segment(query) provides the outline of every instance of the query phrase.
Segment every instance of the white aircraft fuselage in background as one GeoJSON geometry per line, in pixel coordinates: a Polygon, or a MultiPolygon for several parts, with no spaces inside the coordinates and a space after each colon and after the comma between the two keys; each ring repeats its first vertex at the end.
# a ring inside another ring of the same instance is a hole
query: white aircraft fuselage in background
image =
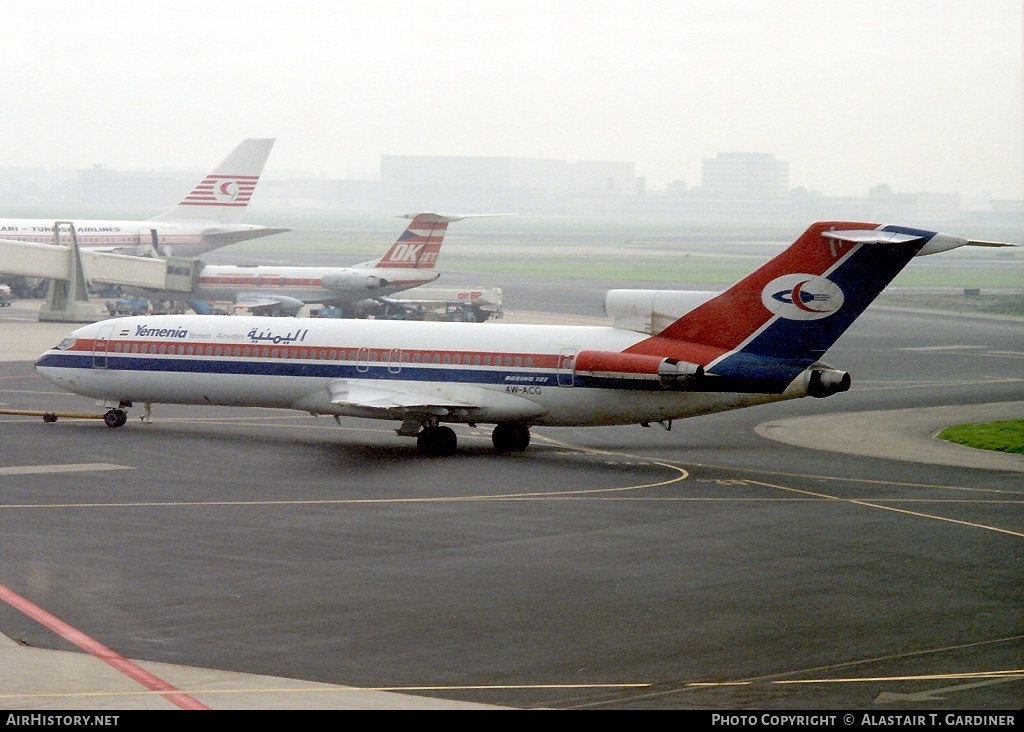
{"type": "Polygon", "coordinates": [[[60,227],[59,241],[55,240],[54,226],[56,220],[72,220],[79,247],[108,252],[141,256],[156,254],[163,256],[194,257],[219,248],[250,239],[289,231],[285,229],[240,223],[275,140],[271,139],[246,139],[212,172],[201,180],[181,202],[169,211],[147,220],[0,219],[0,239],[69,246],[73,243],[69,226],[60,227]]]}
{"type": "Polygon", "coordinates": [[[273,303],[300,307],[304,304],[344,305],[369,298],[382,297],[435,281],[441,276],[437,270],[405,270],[362,266],[344,267],[231,266],[223,265],[206,265],[200,272],[197,288],[190,293],[149,293],[167,299],[217,301],[233,301],[240,307],[253,307],[262,304],[273,303]]]}
{"type": "Polygon", "coordinates": [[[381,258],[347,267],[307,267],[267,265],[256,266],[204,265],[197,277],[194,288],[188,292],[143,290],[132,288],[135,292],[150,298],[173,300],[216,302],[232,301],[236,308],[299,310],[304,304],[317,303],[333,306],[341,306],[388,295],[435,281],[441,274],[435,269],[448,223],[461,220],[467,216],[447,216],[430,213],[405,215],[412,221],[381,258]]]}

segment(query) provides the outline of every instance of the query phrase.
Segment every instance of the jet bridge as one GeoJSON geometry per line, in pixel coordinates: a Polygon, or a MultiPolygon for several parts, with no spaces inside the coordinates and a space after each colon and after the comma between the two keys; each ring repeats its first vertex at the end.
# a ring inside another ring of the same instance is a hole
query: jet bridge
{"type": "Polygon", "coordinates": [[[54,245],[0,239],[0,270],[5,274],[50,279],[47,300],[40,309],[39,320],[44,321],[73,322],[94,322],[104,318],[99,307],[88,299],[87,283],[99,283],[162,290],[191,291],[203,263],[198,260],[175,258],[139,257],[80,249],[72,222],[60,221],[54,223],[54,245]],[[70,247],[59,244],[62,226],[65,234],[70,230],[70,247]]]}

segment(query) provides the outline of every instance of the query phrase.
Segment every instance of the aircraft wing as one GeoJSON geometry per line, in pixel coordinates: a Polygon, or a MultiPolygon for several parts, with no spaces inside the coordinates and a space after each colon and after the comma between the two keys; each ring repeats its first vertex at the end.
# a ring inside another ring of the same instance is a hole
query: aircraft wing
{"type": "Polygon", "coordinates": [[[261,307],[284,306],[290,308],[301,308],[304,304],[302,301],[288,296],[269,294],[240,292],[235,295],[235,308],[252,308],[261,307]]]}
{"type": "Polygon", "coordinates": [[[468,415],[484,413],[498,415],[503,419],[525,418],[539,415],[545,411],[542,406],[526,398],[467,384],[431,383],[378,380],[367,381],[339,379],[330,383],[328,387],[331,397],[331,403],[339,406],[370,410],[378,410],[391,414],[425,414],[441,417],[451,414],[468,415]]]}
{"type": "Polygon", "coordinates": [[[237,225],[233,228],[219,228],[213,227],[205,229],[202,233],[203,239],[216,244],[221,247],[259,237],[267,236],[291,231],[290,229],[259,226],[260,225],[237,225]]]}

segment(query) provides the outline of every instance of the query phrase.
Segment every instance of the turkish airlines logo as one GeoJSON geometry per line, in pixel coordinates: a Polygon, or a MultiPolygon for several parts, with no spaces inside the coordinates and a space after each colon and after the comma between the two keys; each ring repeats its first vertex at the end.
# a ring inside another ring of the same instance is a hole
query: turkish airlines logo
{"type": "Polygon", "coordinates": [[[236,200],[240,192],[240,186],[238,180],[225,180],[217,182],[214,186],[213,191],[214,198],[219,202],[224,203],[229,203],[236,200]]]}
{"type": "Polygon", "coordinates": [[[787,319],[798,320],[814,320],[824,318],[836,312],[842,307],[844,300],[843,292],[836,284],[825,278],[814,275],[797,273],[783,276],[772,281],[763,289],[761,299],[766,308],[774,314],[787,319]]]}
{"type": "Polygon", "coordinates": [[[250,199],[258,179],[256,176],[208,176],[185,199],[185,203],[195,205],[226,206],[244,206],[250,199]]]}

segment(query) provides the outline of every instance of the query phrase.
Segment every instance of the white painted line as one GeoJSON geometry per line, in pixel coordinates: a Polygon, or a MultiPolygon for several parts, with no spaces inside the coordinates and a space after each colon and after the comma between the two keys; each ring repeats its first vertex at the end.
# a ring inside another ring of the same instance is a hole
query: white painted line
{"type": "Polygon", "coordinates": [[[15,475],[38,474],[82,472],[128,469],[135,469],[131,466],[103,463],[85,463],[81,464],[47,465],[10,467],[0,467],[0,475],[15,475]]]}

